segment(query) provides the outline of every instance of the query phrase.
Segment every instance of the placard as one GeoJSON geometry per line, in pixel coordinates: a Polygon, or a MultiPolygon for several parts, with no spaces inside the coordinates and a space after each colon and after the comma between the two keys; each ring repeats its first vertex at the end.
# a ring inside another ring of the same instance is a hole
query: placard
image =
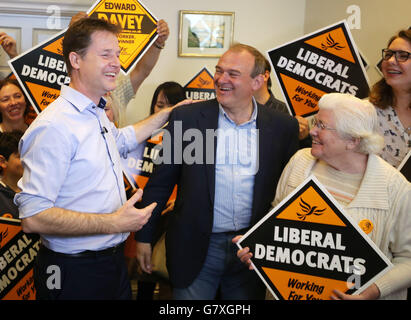
{"type": "Polygon", "coordinates": [[[38,45],[9,61],[9,65],[17,79],[26,96],[37,113],[39,113],[44,109],[59,96],[61,85],[70,83],[70,79],[67,73],[66,65],[63,58],[62,45],[62,41],[66,30],[63,30],[52,38],[38,45]]]}
{"type": "MultiPolygon", "coordinates": [[[[67,28],[56,34],[56,35],[8,61],[9,65],[34,109],[38,114],[58,97],[60,93],[61,85],[67,85],[71,82],[67,72],[67,68],[63,58],[62,42],[67,28]]],[[[89,16],[96,17],[109,20],[114,23],[119,23],[123,29],[119,36],[121,70],[125,73],[129,73],[139,60],[158,37],[156,21],[152,14],[147,11],[138,1],[106,1],[98,1],[89,9],[89,16]],[[129,11],[135,9],[131,15],[129,11]]]]}
{"type": "Polygon", "coordinates": [[[143,6],[141,2],[134,0],[100,0],[93,5],[88,12],[89,17],[107,20],[115,24],[119,24],[123,30],[118,37],[121,50],[120,57],[121,68],[125,74],[129,73],[148,49],[158,37],[157,30],[157,19],[143,6]]]}
{"type": "Polygon", "coordinates": [[[207,100],[214,99],[216,95],[215,93],[214,82],[213,77],[206,67],[203,67],[184,87],[185,95],[187,99],[198,100],[207,100]]]}
{"type": "MultiPolygon", "coordinates": [[[[128,154],[126,159],[121,157],[121,162],[124,174],[129,183],[135,189],[139,188],[144,189],[154,169],[155,161],[159,155],[163,138],[163,134],[160,129],[157,134],[154,135],[144,143],[140,145],[137,149],[129,153],[128,154]]],[[[168,201],[175,200],[177,190],[175,187],[168,201]]]]}
{"type": "Polygon", "coordinates": [[[33,276],[33,268],[34,260],[40,248],[40,237],[36,234],[27,234],[22,231],[20,220],[4,218],[0,218],[0,300],[35,300],[35,292],[33,276]]]}
{"type": "MultiPolygon", "coordinates": [[[[252,262],[254,269],[276,299],[287,300],[329,300],[333,289],[337,289],[348,294],[358,294],[375,281],[380,276],[392,267],[391,263],[365,233],[344,211],[317,179],[312,175],[245,234],[237,244],[240,248],[249,247],[253,255],[252,262]]],[[[369,221],[364,220],[359,223],[367,232],[371,231],[369,221]]]]}
{"type": "Polygon", "coordinates": [[[367,98],[369,90],[368,78],[361,59],[346,22],[342,21],[293,41],[267,51],[268,56],[290,112],[293,116],[297,115],[305,117],[315,114],[318,110],[318,102],[322,95],[333,92],[348,93],[361,98],[367,98]]]}

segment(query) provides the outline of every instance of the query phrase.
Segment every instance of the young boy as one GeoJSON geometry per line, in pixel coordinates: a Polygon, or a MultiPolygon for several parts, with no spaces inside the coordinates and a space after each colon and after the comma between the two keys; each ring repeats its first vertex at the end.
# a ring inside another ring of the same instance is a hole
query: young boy
{"type": "Polygon", "coordinates": [[[0,216],[5,217],[19,219],[19,214],[18,207],[13,202],[14,195],[20,190],[17,185],[18,180],[23,176],[23,168],[20,160],[20,156],[18,150],[18,143],[23,133],[19,131],[0,133],[0,211],[0,216]]]}

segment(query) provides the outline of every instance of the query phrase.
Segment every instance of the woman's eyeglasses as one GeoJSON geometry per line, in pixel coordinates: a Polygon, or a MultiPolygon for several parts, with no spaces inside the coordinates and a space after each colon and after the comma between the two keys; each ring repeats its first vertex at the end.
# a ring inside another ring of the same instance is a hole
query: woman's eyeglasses
{"type": "Polygon", "coordinates": [[[395,58],[397,62],[404,62],[408,60],[411,54],[410,52],[405,51],[401,50],[397,50],[383,49],[382,52],[382,56],[383,60],[389,60],[395,53],[395,58]]]}
{"type": "Polygon", "coordinates": [[[320,120],[319,120],[315,117],[313,117],[312,124],[312,125],[317,127],[318,129],[323,130],[329,130],[334,131],[337,129],[331,128],[327,126],[320,120]]]}

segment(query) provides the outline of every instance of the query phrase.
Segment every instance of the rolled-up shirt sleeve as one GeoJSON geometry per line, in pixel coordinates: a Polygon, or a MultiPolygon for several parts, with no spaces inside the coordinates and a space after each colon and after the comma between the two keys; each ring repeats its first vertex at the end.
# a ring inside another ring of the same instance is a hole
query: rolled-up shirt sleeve
{"type": "Polygon", "coordinates": [[[24,172],[23,177],[19,180],[18,185],[22,191],[16,194],[14,200],[15,204],[19,207],[19,214],[22,219],[32,216],[41,212],[54,206],[60,190],[68,171],[70,163],[72,149],[71,144],[60,128],[47,121],[43,121],[41,124],[36,126],[33,130],[29,130],[22,138],[19,145],[19,150],[24,172]]]}
{"type": "Polygon", "coordinates": [[[113,125],[115,124],[111,124],[111,130],[116,142],[117,148],[122,158],[126,159],[128,153],[134,150],[136,150],[139,144],[138,144],[134,128],[132,125],[130,125],[120,129],[118,129],[113,125]]]}

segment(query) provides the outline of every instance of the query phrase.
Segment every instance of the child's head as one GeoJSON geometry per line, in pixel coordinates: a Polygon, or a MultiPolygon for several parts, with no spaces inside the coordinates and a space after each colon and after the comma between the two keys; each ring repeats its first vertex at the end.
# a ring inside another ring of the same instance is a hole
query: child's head
{"type": "Polygon", "coordinates": [[[9,132],[0,133],[0,175],[10,174],[17,178],[21,177],[23,173],[23,169],[20,161],[20,157],[18,149],[18,145],[21,137],[24,134],[20,131],[15,131],[9,132]]]}

